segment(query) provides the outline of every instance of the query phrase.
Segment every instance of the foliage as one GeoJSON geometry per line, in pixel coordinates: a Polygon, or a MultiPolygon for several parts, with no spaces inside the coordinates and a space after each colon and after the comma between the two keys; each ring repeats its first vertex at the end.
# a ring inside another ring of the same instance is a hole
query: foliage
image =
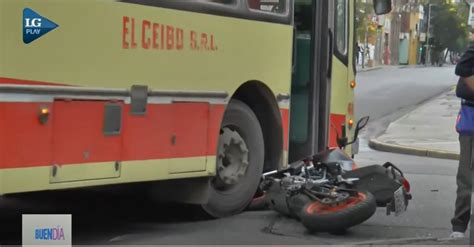
{"type": "Polygon", "coordinates": [[[430,4],[437,4],[432,6],[431,20],[433,41],[432,39],[433,51],[438,53],[446,49],[446,48],[452,51],[460,52],[465,49],[467,42],[468,27],[467,26],[468,13],[469,9],[467,5],[462,3],[460,4],[454,4],[450,1],[442,0],[431,0],[430,4]]]}
{"type": "Polygon", "coordinates": [[[364,41],[366,32],[368,32],[368,35],[374,34],[377,31],[371,26],[373,26],[369,17],[374,15],[374,9],[373,11],[372,1],[368,1],[356,0],[356,18],[355,22],[356,28],[356,35],[357,35],[356,39],[360,41],[364,41]]]}

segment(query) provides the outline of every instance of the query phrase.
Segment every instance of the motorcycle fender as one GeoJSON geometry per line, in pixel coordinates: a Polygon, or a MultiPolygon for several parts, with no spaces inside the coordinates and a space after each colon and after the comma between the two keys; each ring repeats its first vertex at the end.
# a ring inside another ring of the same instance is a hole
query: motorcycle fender
{"type": "Polygon", "coordinates": [[[386,168],[380,165],[373,165],[371,166],[363,167],[344,173],[342,176],[347,179],[350,178],[357,178],[358,180],[354,182],[354,186],[352,188],[359,191],[367,191],[373,194],[376,200],[377,206],[384,207],[392,201],[395,191],[399,189],[402,185],[401,181],[400,181],[386,168]]]}

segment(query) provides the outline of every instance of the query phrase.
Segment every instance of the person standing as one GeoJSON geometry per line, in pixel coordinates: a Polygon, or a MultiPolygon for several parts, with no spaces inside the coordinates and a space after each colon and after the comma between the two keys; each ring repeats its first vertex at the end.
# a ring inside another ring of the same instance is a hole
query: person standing
{"type": "Polygon", "coordinates": [[[426,65],[426,59],[425,61],[426,57],[426,48],[422,48],[420,58],[420,64],[425,65],[426,65]]]}
{"type": "Polygon", "coordinates": [[[474,34],[471,30],[469,37],[471,45],[462,56],[455,70],[455,74],[460,77],[456,91],[457,96],[462,98],[461,112],[458,118],[456,127],[459,134],[460,148],[460,159],[456,178],[457,182],[457,196],[455,204],[455,211],[454,216],[451,221],[452,229],[451,238],[463,238],[468,227],[471,214],[471,196],[472,182],[471,171],[473,166],[474,156],[474,132],[470,131],[474,128],[474,123],[466,122],[466,119],[470,119],[471,114],[474,117],[474,34]]]}
{"type": "Polygon", "coordinates": [[[360,59],[360,54],[361,50],[360,46],[358,42],[356,42],[356,64],[358,65],[360,62],[359,57],[360,59]]]}

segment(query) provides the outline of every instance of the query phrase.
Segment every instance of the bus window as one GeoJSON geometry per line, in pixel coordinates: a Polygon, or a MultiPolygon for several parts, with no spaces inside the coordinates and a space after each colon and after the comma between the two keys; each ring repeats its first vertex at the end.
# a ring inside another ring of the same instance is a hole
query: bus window
{"type": "Polygon", "coordinates": [[[335,33],[335,37],[337,52],[341,54],[341,55],[345,55],[347,51],[347,47],[348,39],[347,35],[348,15],[347,6],[348,8],[348,1],[346,0],[336,0],[336,8],[335,33]]]}
{"type": "Polygon", "coordinates": [[[248,0],[248,5],[250,9],[253,9],[261,11],[276,13],[284,13],[286,10],[286,6],[287,0],[248,0]]]}

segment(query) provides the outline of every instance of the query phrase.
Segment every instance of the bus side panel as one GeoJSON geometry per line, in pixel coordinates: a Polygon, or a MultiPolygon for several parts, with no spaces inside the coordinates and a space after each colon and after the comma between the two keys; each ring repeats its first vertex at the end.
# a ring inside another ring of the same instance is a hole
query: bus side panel
{"type": "Polygon", "coordinates": [[[154,90],[190,90],[225,91],[232,95],[239,86],[250,80],[257,80],[267,84],[276,95],[280,93],[288,94],[291,80],[291,58],[292,26],[247,20],[127,3],[122,3],[111,0],[75,0],[65,1],[47,0],[37,1],[15,0],[1,0],[9,9],[2,18],[8,21],[5,43],[8,66],[3,67],[4,77],[17,79],[91,87],[130,89],[133,84],[147,85],[154,90]],[[24,8],[30,8],[60,26],[27,45],[22,42],[21,20],[24,8]],[[168,51],[167,42],[177,44],[177,31],[182,30],[182,46],[172,46],[168,51]],[[153,44],[154,31],[158,35],[156,39],[157,49],[153,44]],[[168,28],[175,35],[167,35],[168,28]],[[203,40],[207,40],[207,47],[202,45],[203,40]],[[167,31],[162,33],[161,26],[167,31]]]}
{"type": "Polygon", "coordinates": [[[209,103],[200,103],[185,102],[181,103],[172,103],[173,121],[172,125],[173,127],[170,137],[170,141],[172,145],[172,157],[183,157],[204,156],[206,153],[207,145],[209,114],[209,103]]]}
{"type": "MultiPolygon", "coordinates": [[[[0,103],[0,195],[4,194],[3,193],[3,182],[4,184],[3,175],[3,169],[5,153],[5,143],[4,139],[5,133],[5,129],[4,122],[5,124],[4,109],[4,105],[0,103]]],[[[1,13],[1,1],[0,3],[0,15],[1,13]]],[[[1,19],[1,14],[0,16],[0,21],[1,19]]]]}
{"type": "Polygon", "coordinates": [[[74,164],[95,162],[120,161],[121,151],[122,138],[121,134],[113,135],[105,135],[103,131],[104,111],[105,101],[56,101],[54,104],[54,134],[53,149],[54,164],[74,164]]]}
{"type": "Polygon", "coordinates": [[[208,139],[207,150],[206,154],[209,156],[211,155],[215,155],[217,152],[217,144],[220,133],[220,128],[221,124],[224,114],[225,110],[225,106],[223,105],[211,105],[210,108],[210,112],[208,128],[208,139]]]}
{"type": "MultiPolygon", "coordinates": [[[[1,104],[0,102],[0,169],[4,168],[5,162],[5,149],[6,145],[5,140],[5,122],[4,109],[4,104],[1,104]]],[[[1,171],[0,173],[0,195],[1,193],[1,182],[2,184],[1,171]]],[[[0,5],[1,7],[1,2],[0,5]]]]}
{"type": "Polygon", "coordinates": [[[39,119],[40,107],[51,107],[50,103],[42,103],[9,102],[0,104],[2,108],[1,128],[3,132],[0,140],[4,154],[0,167],[5,168],[20,168],[30,166],[42,166],[51,164],[52,160],[52,132],[53,126],[52,121],[48,121],[44,124],[40,124],[39,119]]]}
{"type": "Polygon", "coordinates": [[[192,163],[184,164],[170,160],[169,173],[176,173],[200,171],[206,171],[206,159],[202,156],[206,155],[207,147],[209,112],[209,103],[182,103],[172,103],[173,119],[173,127],[171,135],[169,139],[172,145],[171,154],[172,158],[187,157],[201,157],[203,158],[192,163]]]}
{"type": "Polygon", "coordinates": [[[5,66],[4,61],[4,40],[7,35],[4,27],[3,26],[5,22],[4,17],[5,19],[5,16],[3,12],[5,11],[5,3],[4,1],[0,1],[0,78],[3,77],[3,67],[5,66]]]}
{"type": "MultiPolygon", "coordinates": [[[[15,0],[0,0],[2,27],[7,31],[1,33],[0,46],[8,60],[0,58],[0,83],[29,85],[34,84],[79,86],[83,89],[102,88],[130,89],[135,84],[146,85],[153,90],[194,91],[225,91],[231,96],[239,86],[250,80],[257,80],[266,84],[275,95],[289,93],[291,78],[291,48],[292,26],[253,21],[117,2],[112,0],[81,0],[67,1],[47,0],[37,1],[15,0]],[[143,24],[148,23],[184,29],[184,47],[180,49],[164,50],[143,47],[143,42],[153,34],[153,30],[143,24]],[[27,45],[22,42],[22,13],[24,8],[30,8],[59,25],[56,29],[27,45]],[[205,36],[213,40],[215,49],[192,49],[192,36],[199,38],[205,36]],[[137,48],[124,48],[124,34],[126,42],[136,41],[137,48]],[[124,18],[129,18],[129,22],[124,25],[124,18]]],[[[66,163],[66,153],[70,152],[81,162],[64,167],[84,167],[92,172],[102,161],[123,160],[122,172],[119,178],[103,180],[84,181],[80,183],[51,185],[48,177],[53,161],[53,120],[42,126],[38,121],[38,111],[43,103],[30,95],[23,95],[24,103],[0,103],[3,108],[5,122],[1,123],[0,150],[0,168],[23,168],[0,170],[4,175],[8,173],[8,188],[4,187],[5,192],[17,192],[147,180],[204,176],[215,173],[215,156],[220,126],[225,107],[225,101],[212,106],[205,103],[185,103],[174,109],[173,103],[149,104],[147,114],[143,116],[130,115],[128,105],[123,106],[123,131],[120,137],[104,137],[99,135],[102,129],[97,118],[86,133],[90,131],[105,143],[95,150],[101,150],[110,145],[111,149],[97,156],[83,143],[66,143],[67,135],[64,131],[64,144],[75,146],[74,150],[65,150],[63,159],[66,163]],[[170,174],[171,169],[162,167],[171,165],[171,161],[179,163],[181,174],[170,174]],[[24,186],[16,178],[25,176],[36,177],[24,186]],[[182,135],[190,135],[200,140],[193,142],[182,135]],[[176,108],[182,108],[188,115],[180,115],[176,108]],[[91,158],[97,158],[99,164],[91,163],[91,158]],[[116,144],[121,137],[123,142],[119,148],[116,144]],[[1,152],[7,156],[1,157],[1,152]]],[[[51,107],[51,119],[54,119],[55,109],[51,107]]],[[[100,115],[95,109],[94,117],[100,115]]],[[[62,150],[67,147],[56,147],[62,150]]],[[[8,101],[1,97],[0,101],[8,101]]]]}
{"type": "Polygon", "coordinates": [[[331,114],[330,117],[330,122],[329,137],[329,141],[328,143],[329,147],[338,147],[337,140],[337,136],[341,137],[342,135],[342,125],[345,124],[346,119],[346,115],[336,114],[331,114]]]}
{"type": "Polygon", "coordinates": [[[129,114],[130,110],[130,105],[125,105],[123,140],[123,160],[142,160],[167,158],[170,156],[171,142],[171,138],[170,134],[172,129],[172,121],[171,117],[173,113],[171,107],[161,104],[148,104],[146,115],[142,116],[136,116],[129,114]]]}
{"type": "MultiPolygon", "coordinates": [[[[4,46],[3,40],[6,35],[5,30],[3,27],[4,19],[3,21],[5,15],[3,13],[5,8],[4,5],[4,1],[0,1],[0,79],[3,75],[2,71],[4,66],[5,66],[3,60],[4,60],[4,56],[3,52],[4,46]]],[[[5,127],[4,125],[5,121],[4,112],[3,114],[4,105],[0,103],[0,169],[2,169],[5,161],[4,159],[5,155],[5,143],[4,139],[5,133],[5,127]]],[[[2,184],[3,182],[2,177],[2,173],[0,170],[0,195],[2,191],[2,184]]]]}
{"type": "Polygon", "coordinates": [[[130,105],[122,105],[122,127],[120,133],[110,135],[103,132],[105,101],[65,101],[61,100],[54,103],[36,103],[16,102],[0,103],[0,154],[0,168],[19,168],[40,166],[96,163],[111,161],[163,159],[194,157],[203,157],[216,154],[216,149],[220,126],[224,110],[224,105],[210,105],[206,103],[192,102],[168,104],[149,104],[146,115],[138,116],[129,114],[130,105]],[[44,108],[49,110],[48,120],[44,123],[40,122],[40,111],[44,108]]]}

